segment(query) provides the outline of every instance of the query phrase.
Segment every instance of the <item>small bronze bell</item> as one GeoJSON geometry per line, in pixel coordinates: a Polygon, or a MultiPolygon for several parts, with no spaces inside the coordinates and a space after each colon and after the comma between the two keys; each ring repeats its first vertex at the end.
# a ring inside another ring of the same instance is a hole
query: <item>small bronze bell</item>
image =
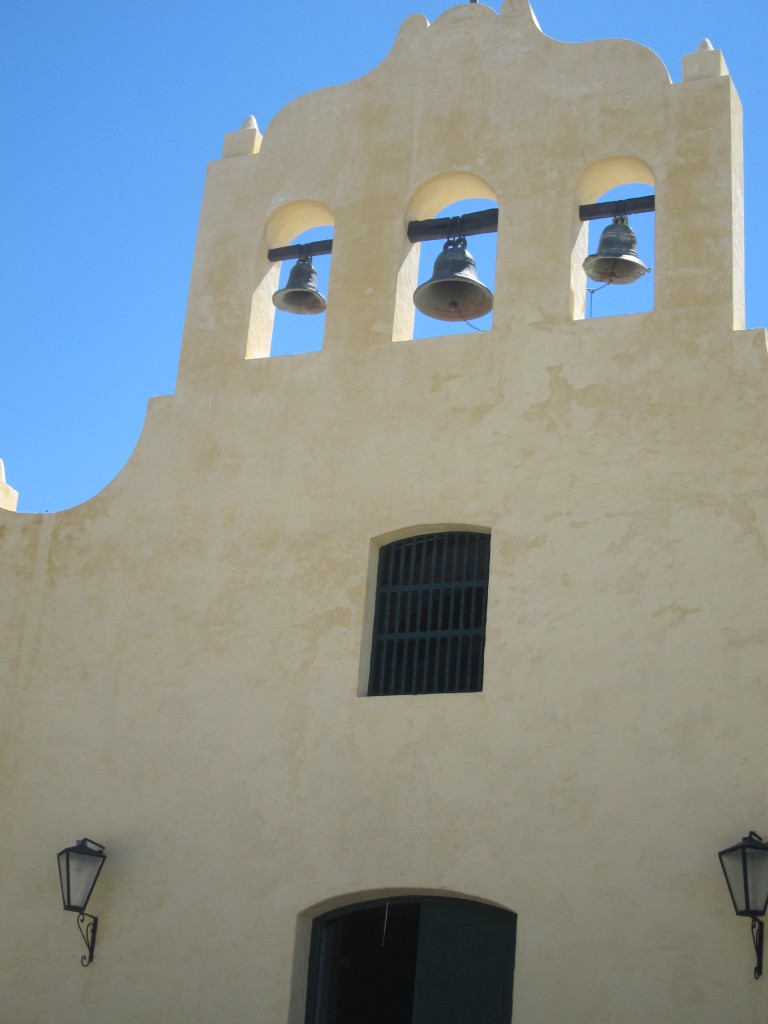
{"type": "Polygon", "coordinates": [[[291,313],[303,315],[323,313],[328,305],[325,298],[319,291],[317,285],[317,274],[309,255],[299,256],[296,263],[290,272],[286,287],[275,292],[272,297],[273,303],[278,309],[291,313]]]}
{"type": "Polygon", "coordinates": [[[493,309],[493,296],[490,290],[478,280],[475,262],[466,247],[466,239],[462,237],[448,239],[435,262],[431,279],[421,285],[415,290],[413,298],[416,308],[429,317],[444,321],[459,322],[479,318],[493,309]]]}
{"type": "Polygon", "coordinates": [[[637,240],[633,230],[629,227],[626,215],[615,216],[613,222],[603,230],[599,241],[597,253],[586,258],[583,263],[583,270],[592,281],[615,284],[627,284],[638,280],[642,275],[652,271],[639,258],[636,251],[637,240]]]}

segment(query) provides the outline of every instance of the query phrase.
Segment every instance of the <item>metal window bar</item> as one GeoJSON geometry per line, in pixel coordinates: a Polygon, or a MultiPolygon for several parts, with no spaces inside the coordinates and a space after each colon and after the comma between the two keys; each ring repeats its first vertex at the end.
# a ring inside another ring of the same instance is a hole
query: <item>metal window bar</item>
{"type": "Polygon", "coordinates": [[[380,553],[369,690],[369,695],[380,695],[475,691],[482,689],[482,676],[490,542],[488,535],[468,532],[452,532],[424,535],[395,542],[383,548],[380,553]]]}

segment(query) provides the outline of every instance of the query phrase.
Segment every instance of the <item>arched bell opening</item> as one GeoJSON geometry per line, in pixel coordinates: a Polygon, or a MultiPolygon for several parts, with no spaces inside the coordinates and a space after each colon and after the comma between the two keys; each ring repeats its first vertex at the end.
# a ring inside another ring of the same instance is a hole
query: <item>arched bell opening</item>
{"type": "Polygon", "coordinates": [[[287,204],[274,213],[268,222],[265,233],[267,270],[254,294],[247,358],[290,355],[322,350],[329,283],[334,218],[328,207],[317,201],[304,200],[287,204]]]}
{"type": "Polygon", "coordinates": [[[415,192],[408,209],[409,242],[399,275],[394,340],[405,340],[488,331],[492,326],[493,288],[495,276],[498,205],[496,193],[484,180],[469,172],[453,172],[439,175],[422,184],[415,192]],[[440,222],[434,230],[422,230],[432,222],[440,222]]]}
{"type": "Polygon", "coordinates": [[[573,319],[595,318],[653,311],[654,305],[655,213],[652,208],[655,202],[654,177],[650,167],[638,158],[624,157],[601,161],[584,172],[577,185],[576,208],[580,212],[571,259],[571,282],[570,311],[573,319]]]}

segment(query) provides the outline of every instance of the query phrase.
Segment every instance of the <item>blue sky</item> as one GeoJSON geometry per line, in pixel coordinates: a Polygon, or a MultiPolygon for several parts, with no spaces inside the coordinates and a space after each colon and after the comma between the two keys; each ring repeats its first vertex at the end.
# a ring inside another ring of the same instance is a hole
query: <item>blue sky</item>
{"type": "MultiPolygon", "coordinates": [[[[279,109],[297,95],[362,75],[386,56],[404,18],[422,12],[431,22],[452,5],[448,0],[337,0],[161,2],[26,0],[0,14],[0,83],[3,100],[0,217],[4,242],[0,259],[0,450],[9,483],[20,492],[19,511],[54,511],[86,501],[117,475],[139,438],[149,396],[173,393],[206,163],[220,156],[223,135],[254,113],[262,132],[279,109]]],[[[747,244],[747,325],[768,326],[766,246],[768,219],[765,47],[768,13],[759,0],[645,0],[643,4],[581,5],[569,0],[533,0],[543,32],[567,42],[609,37],[631,37],[659,53],[675,82],[681,78],[681,58],[707,36],[724,55],[744,105],[747,244]]]]}

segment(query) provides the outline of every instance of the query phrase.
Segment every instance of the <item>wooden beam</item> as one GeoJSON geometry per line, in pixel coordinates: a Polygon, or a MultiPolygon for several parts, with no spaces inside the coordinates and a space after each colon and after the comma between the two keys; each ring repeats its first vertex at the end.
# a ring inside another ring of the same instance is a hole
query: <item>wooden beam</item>
{"type": "MultiPolygon", "coordinates": [[[[407,230],[408,239],[412,242],[435,240],[445,240],[450,237],[467,236],[496,232],[498,228],[498,208],[494,208],[458,216],[409,222],[407,230]]],[[[579,206],[579,219],[583,221],[612,218],[618,216],[655,211],[655,195],[627,199],[579,206]]],[[[307,243],[274,248],[268,251],[268,259],[272,262],[296,259],[303,255],[312,257],[332,253],[333,239],[326,239],[307,243]]]]}
{"type": "Polygon", "coordinates": [[[624,215],[628,216],[636,213],[653,212],[655,208],[655,195],[648,195],[629,199],[584,205],[579,206],[579,219],[583,221],[611,218],[624,215]]]}

